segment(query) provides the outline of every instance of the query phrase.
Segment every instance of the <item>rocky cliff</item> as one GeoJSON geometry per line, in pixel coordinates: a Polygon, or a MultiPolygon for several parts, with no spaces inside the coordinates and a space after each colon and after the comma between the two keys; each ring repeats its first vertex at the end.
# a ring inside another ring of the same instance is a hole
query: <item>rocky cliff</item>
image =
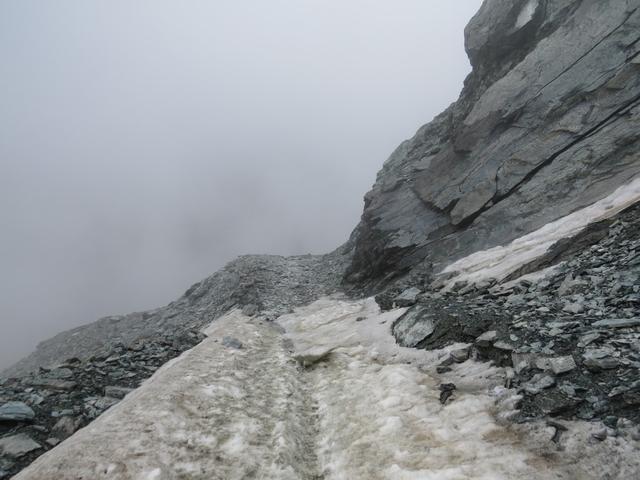
{"type": "Polygon", "coordinates": [[[604,197],[640,173],[640,0],[487,0],[465,30],[465,44],[473,69],[458,101],[400,146],[385,163],[371,191],[366,195],[363,217],[354,233],[355,255],[347,275],[348,282],[373,287],[410,272],[418,278],[427,278],[455,260],[473,252],[509,242],[604,197]]]}

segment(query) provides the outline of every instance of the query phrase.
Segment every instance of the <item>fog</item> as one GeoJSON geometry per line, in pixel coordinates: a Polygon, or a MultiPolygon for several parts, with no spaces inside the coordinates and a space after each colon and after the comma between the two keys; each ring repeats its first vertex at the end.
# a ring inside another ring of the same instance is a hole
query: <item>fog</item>
{"type": "Polygon", "coordinates": [[[147,1],[115,0],[4,0],[0,6],[0,368],[33,350],[36,343],[58,332],[105,316],[161,306],[178,297],[189,285],[212,273],[239,254],[250,253],[298,254],[327,252],[344,242],[361,215],[362,199],[391,150],[456,99],[470,68],[463,47],[463,29],[482,1],[271,0],[147,1]]]}

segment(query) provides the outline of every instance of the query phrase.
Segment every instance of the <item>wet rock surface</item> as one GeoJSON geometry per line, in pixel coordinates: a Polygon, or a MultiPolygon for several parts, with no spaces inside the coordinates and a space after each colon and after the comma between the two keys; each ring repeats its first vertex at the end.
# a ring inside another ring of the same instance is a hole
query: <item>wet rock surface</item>
{"type": "Polygon", "coordinates": [[[83,361],[73,357],[54,368],[40,368],[38,372],[20,377],[0,380],[0,474],[0,478],[8,478],[23,469],[39,456],[52,448],[92,421],[131,392],[169,360],[199,343],[205,336],[198,331],[186,329],[169,334],[159,333],[150,338],[139,339],[129,344],[115,344],[110,348],[83,361]]]}
{"type": "MultiPolygon", "coordinates": [[[[457,342],[469,343],[472,357],[492,360],[500,365],[514,368],[510,384],[522,392],[519,421],[549,416],[608,422],[615,427],[618,420],[640,422],[640,204],[629,208],[609,221],[604,235],[597,242],[565,257],[543,277],[526,277],[502,283],[487,282],[479,285],[458,285],[449,292],[423,286],[417,302],[392,327],[399,344],[408,343],[419,348],[435,349],[457,342]],[[565,308],[568,304],[581,307],[565,308]]],[[[386,298],[393,298],[396,292],[392,290],[379,295],[379,303],[387,305],[386,298]]]]}

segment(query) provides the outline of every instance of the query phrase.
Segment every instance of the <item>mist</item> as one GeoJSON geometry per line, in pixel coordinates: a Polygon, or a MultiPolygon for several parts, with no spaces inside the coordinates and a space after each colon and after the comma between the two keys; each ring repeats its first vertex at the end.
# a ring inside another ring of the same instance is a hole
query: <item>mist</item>
{"type": "Polygon", "coordinates": [[[161,306],[178,297],[188,286],[213,272],[238,255],[248,253],[298,254],[327,252],[344,242],[360,217],[363,197],[385,159],[399,143],[456,99],[470,68],[463,47],[463,28],[482,3],[478,0],[447,2],[405,0],[390,2],[315,0],[230,1],[6,0],[0,7],[0,369],[32,351],[36,343],[61,331],[105,316],[161,306]]]}

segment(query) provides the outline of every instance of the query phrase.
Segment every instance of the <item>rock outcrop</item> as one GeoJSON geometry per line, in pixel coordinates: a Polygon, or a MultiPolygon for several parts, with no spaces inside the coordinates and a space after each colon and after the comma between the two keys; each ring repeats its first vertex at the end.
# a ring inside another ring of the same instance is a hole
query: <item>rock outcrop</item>
{"type": "Polygon", "coordinates": [[[390,279],[412,272],[417,279],[442,270],[446,265],[473,252],[510,241],[603,198],[640,173],[640,0],[486,0],[465,31],[466,48],[473,68],[459,100],[403,144],[388,158],[366,198],[362,220],[354,232],[355,255],[347,276],[348,282],[372,287],[388,283],[390,279]]]}

